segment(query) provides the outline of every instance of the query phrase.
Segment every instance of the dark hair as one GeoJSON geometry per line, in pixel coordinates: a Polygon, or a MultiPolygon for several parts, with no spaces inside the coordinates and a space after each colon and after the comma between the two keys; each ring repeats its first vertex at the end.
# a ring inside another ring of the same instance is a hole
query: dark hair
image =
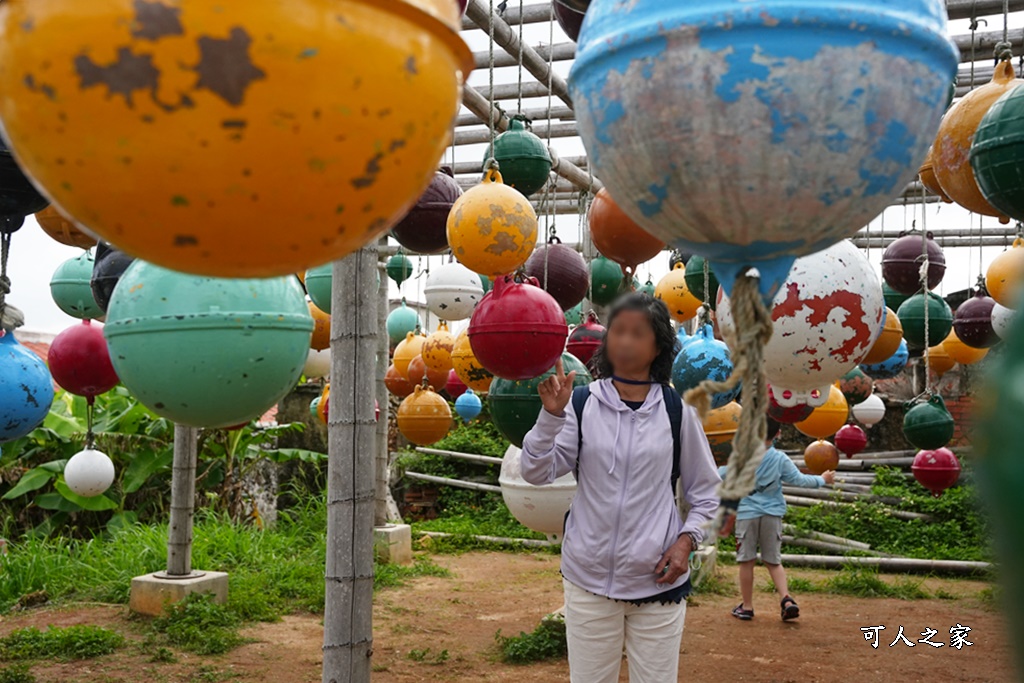
{"type": "MultiPolygon", "coordinates": [[[[633,292],[620,297],[612,304],[605,324],[608,329],[620,313],[627,311],[635,311],[645,313],[655,334],[655,342],[659,353],[652,363],[650,372],[652,380],[662,384],[668,384],[671,378],[672,365],[681,345],[672,324],[668,309],[663,302],[643,292],[633,292]]],[[[612,377],[613,369],[607,358],[606,346],[607,334],[602,339],[601,345],[591,360],[590,367],[596,379],[612,377]]]]}
{"type": "Polygon", "coordinates": [[[781,430],[781,424],[770,416],[766,418],[767,429],[766,434],[766,439],[772,440],[778,436],[781,430]]]}

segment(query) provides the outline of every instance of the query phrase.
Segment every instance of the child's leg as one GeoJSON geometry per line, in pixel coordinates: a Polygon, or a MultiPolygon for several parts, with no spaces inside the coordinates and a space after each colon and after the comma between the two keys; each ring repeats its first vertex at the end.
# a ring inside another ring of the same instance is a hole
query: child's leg
{"type": "Polygon", "coordinates": [[[747,561],[739,563],[739,580],[743,604],[743,609],[752,610],[753,606],[754,571],[756,560],[747,561]]]}
{"type": "Polygon", "coordinates": [[[743,598],[742,609],[747,610],[752,610],[754,567],[756,562],[759,531],[761,517],[756,518],[736,520],[735,533],[737,545],[737,554],[736,559],[739,566],[739,580],[742,598],[743,598]]]}
{"type": "Polygon", "coordinates": [[[781,564],[772,564],[766,563],[765,565],[778,592],[780,599],[789,595],[788,584],[785,571],[781,564]]]}

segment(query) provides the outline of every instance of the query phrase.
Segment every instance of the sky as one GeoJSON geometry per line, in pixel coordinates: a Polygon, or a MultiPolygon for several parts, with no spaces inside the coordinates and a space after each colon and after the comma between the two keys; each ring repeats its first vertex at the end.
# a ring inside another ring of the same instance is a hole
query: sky
{"type": "MultiPolygon", "coordinates": [[[[78,256],[81,250],[59,244],[47,236],[30,216],[22,228],[13,236],[8,266],[12,286],[8,301],[22,309],[26,318],[25,330],[55,334],[75,323],[75,319],[63,313],[53,302],[49,292],[49,281],[53,272],[64,260],[78,256]]],[[[1001,227],[995,218],[981,218],[953,205],[931,204],[926,206],[893,206],[871,224],[870,230],[908,230],[915,224],[935,232],[946,230],[982,230],[1001,227]]],[[[975,248],[946,249],[947,270],[944,280],[936,291],[943,295],[974,286],[978,276],[1004,248],[988,247],[982,250],[975,248]]],[[[393,283],[389,284],[391,298],[404,296],[411,301],[423,301],[424,276],[410,279],[400,288],[393,283]]],[[[555,228],[562,241],[575,242],[579,237],[579,216],[565,215],[556,219],[555,228]]],[[[639,268],[638,275],[642,282],[649,275],[654,282],[669,271],[667,252],[639,268]]],[[[476,160],[483,158],[485,145],[470,145],[451,149],[445,155],[445,162],[476,160]]],[[[552,39],[551,29],[546,23],[524,27],[525,42],[532,45],[546,44],[552,39]]],[[[579,138],[556,138],[550,144],[564,157],[585,154],[579,138]]],[[[480,31],[462,33],[473,51],[487,50],[487,35],[480,31]]],[[[441,265],[447,257],[412,257],[418,272],[441,265]]],[[[515,83],[518,77],[515,67],[495,70],[495,83],[515,83]]],[[[486,86],[490,77],[487,69],[479,69],[470,76],[469,85],[486,86]]],[[[1024,27],[1024,13],[1010,14],[1009,27],[1016,28],[1024,27]]],[[[524,109],[547,106],[547,97],[523,101],[524,109]]],[[[952,23],[951,34],[970,32],[966,20],[952,23]]],[[[880,274],[881,249],[869,251],[868,256],[880,274]]],[[[568,40],[556,24],[553,30],[553,43],[557,44],[568,40]]],[[[567,77],[571,62],[558,62],[555,71],[567,77]]],[[[979,30],[997,30],[1002,24],[994,18],[989,18],[989,26],[979,30]]],[[[506,109],[513,112],[517,103],[511,101],[503,103],[506,109]]],[[[540,226],[543,235],[548,227],[543,217],[540,226]]],[[[454,331],[460,330],[464,323],[454,325],[454,331]]]]}

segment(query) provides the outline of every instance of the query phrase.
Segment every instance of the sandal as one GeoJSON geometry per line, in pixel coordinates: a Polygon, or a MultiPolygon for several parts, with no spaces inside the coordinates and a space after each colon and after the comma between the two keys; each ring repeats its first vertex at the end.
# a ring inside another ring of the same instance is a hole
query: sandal
{"type": "Polygon", "coordinates": [[[781,600],[781,617],[783,621],[787,621],[798,618],[800,613],[797,603],[788,595],[781,600]]]}
{"type": "Polygon", "coordinates": [[[731,612],[732,616],[733,616],[741,620],[752,620],[754,617],[754,610],[747,610],[743,609],[742,603],[731,612]]]}

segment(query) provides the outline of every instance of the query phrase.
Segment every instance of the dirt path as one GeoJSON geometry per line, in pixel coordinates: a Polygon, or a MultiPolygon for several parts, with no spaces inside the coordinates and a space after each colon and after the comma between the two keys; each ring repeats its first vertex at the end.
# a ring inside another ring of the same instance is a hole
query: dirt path
{"type": "MultiPolygon", "coordinates": [[[[924,587],[933,593],[940,588],[957,599],[904,601],[887,599],[862,599],[822,594],[799,595],[803,615],[796,623],[784,624],[777,618],[775,598],[758,590],[754,597],[758,617],[750,623],[737,622],[727,614],[737,601],[736,596],[703,595],[690,604],[683,644],[680,680],[730,683],[734,681],[847,683],[854,676],[856,681],[998,682],[1014,680],[1001,616],[987,608],[977,596],[987,585],[980,582],[928,580],[924,587]],[[932,640],[946,644],[942,647],[890,645],[901,624],[912,642],[928,627],[940,632],[932,640]],[[959,623],[971,627],[972,646],[957,651],[949,646],[949,627],[959,623]],[[877,651],[865,641],[859,628],[885,624],[877,651]]],[[[540,617],[562,604],[557,556],[472,553],[460,556],[435,556],[435,560],[452,571],[452,578],[420,578],[405,587],[379,592],[375,606],[374,683],[404,683],[418,681],[503,681],[521,683],[569,681],[565,662],[518,666],[497,663],[493,636],[499,628],[505,635],[532,630],[540,617]]],[[[257,640],[221,657],[201,657],[179,653],[177,664],[150,663],[151,649],[143,645],[140,624],[119,607],[77,606],[15,615],[0,621],[0,634],[27,625],[90,623],[116,628],[135,642],[116,654],[83,663],[37,665],[32,669],[41,683],[206,683],[233,680],[256,683],[315,683],[320,681],[321,620],[315,616],[289,616],[276,623],[255,625],[244,632],[257,640]]],[[[791,575],[815,579],[829,576],[823,572],[792,570],[791,575]]],[[[722,569],[729,582],[735,580],[735,567],[722,569]]],[[[759,570],[758,585],[767,577],[759,570]]]]}

